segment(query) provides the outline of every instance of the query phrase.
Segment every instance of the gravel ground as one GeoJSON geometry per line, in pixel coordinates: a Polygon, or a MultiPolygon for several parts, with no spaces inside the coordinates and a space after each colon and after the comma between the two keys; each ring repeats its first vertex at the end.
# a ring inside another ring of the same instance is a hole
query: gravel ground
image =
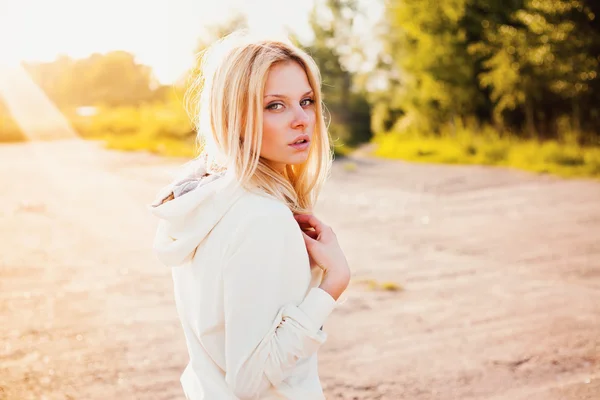
{"type": "MultiPolygon", "coordinates": [[[[337,161],[315,213],[334,228],[350,262],[354,275],[344,303],[326,322],[329,339],[320,351],[320,373],[328,399],[404,399],[567,400],[600,399],[600,182],[560,179],[510,170],[468,166],[421,165],[360,157],[337,161]]],[[[168,182],[180,160],[167,159],[143,153],[125,153],[103,150],[96,142],[71,141],[0,145],[1,191],[0,203],[0,399],[184,399],[178,379],[188,359],[173,300],[170,270],[160,265],[150,250],[156,222],[145,209],[159,187],[168,182]]]]}

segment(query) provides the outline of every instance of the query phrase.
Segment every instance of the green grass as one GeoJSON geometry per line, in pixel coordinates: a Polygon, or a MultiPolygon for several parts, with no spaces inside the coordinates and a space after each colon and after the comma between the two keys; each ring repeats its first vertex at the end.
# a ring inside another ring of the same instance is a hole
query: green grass
{"type": "Polygon", "coordinates": [[[163,156],[182,157],[192,157],[196,155],[195,135],[187,114],[177,101],[157,104],[149,104],[137,107],[100,108],[97,114],[90,116],[79,116],[73,112],[65,113],[76,130],[83,138],[100,139],[108,149],[126,151],[146,151],[163,156]]]}
{"type": "Polygon", "coordinates": [[[381,291],[385,291],[398,292],[404,290],[403,286],[395,282],[391,281],[385,281],[381,282],[371,278],[363,278],[361,279],[357,279],[353,280],[354,283],[359,284],[365,285],[368,290],[381,291]]]}
{"type": "Polygon", "coordinates": [[[376,136],[375,141],[378,147],[374,154],[379,157],[421,162],[455,164],[475,164],[511,167],[541,173],[546,173],[566,177],[585,177],[600,178],[600,147],[583,147],[576,144],[572,141],[561,142],[555,141],[540,142],[531,140],[521,140],[499,137],[489,133],[484,136],[477,136],[465,134],[453,137],[448,136],[430,137],[390,133],[376,136]]]}
{"type": "MultiPolygon", "coordinates": [[[[190,139],[179,139],[161,136],[157,136],[149,135],[142,132],[133,135],[113,134],[105,134],[99,138],[104,141],[107,148],[115,150],[130,151],[148,151],[155,154],[173,157],[193,157],[197,155],[196,148],[194,141],[190,139]]],[[[334,147],[334,152],[337,157],[343,157],[352,152],[352,148],[338,145],[334,147]]],[[[352,163],[346,162],[344,166],[346,170],[351,172],[356,170],[356,165],[352,163]]]]}
{"type": "Polygon", "coordinates": [[[102,138],[105,144],[106,148],[115,150],[128,151],[147,151],[154,154],[172,157],[194,157],[196,154],[196,148],[194,142],[168,138],[155,138],[141,134],[135,135],[107,135],[102,138]]]}

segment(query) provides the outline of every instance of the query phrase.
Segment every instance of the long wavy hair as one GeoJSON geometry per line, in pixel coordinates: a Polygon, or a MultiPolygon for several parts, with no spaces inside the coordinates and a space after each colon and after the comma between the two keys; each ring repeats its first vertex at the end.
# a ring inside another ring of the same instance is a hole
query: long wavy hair
{"type": "Polygon", "coordinates": [[[329,175],[333,158],[329,136],[323,113],[320,72],[314,60],[304,51],[285,39],[259,38],[244,30],[239,30],[221,39],[199,54],[197,69],[191,77],[191,82],[184,96],[186,107],[196,129],[202,156],[218,168],[225,169],[234,168],[237,177],[242,185],[250,190],[259,189],[286,203],[294,213],[311,213],[323,184],[329,175]],[[275,170],[260,155],[263,133],[263,97],[268,72],[274,65],[290,61],[298,63],[304,70],[314,94],[316,117],[314,134],[307,160],[304,164],[287,165],[283,174],[275,170]]]}

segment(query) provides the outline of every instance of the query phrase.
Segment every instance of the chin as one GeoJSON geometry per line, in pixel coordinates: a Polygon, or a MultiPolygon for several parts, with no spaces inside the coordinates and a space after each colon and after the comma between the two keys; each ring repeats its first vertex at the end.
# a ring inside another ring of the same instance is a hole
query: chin
{"type": "Polygon", "coordinates": [[[290,158],[286,164],[292,165],[296,165],[305,163],[308,159],[308,152],[307,154],[295,156],[295,157],[290,158]]]}

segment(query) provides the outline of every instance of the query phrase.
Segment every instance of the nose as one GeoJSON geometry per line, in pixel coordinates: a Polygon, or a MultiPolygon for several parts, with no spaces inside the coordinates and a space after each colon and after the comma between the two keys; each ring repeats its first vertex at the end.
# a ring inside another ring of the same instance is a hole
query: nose
{"type": "Polygon", "coordinates": [[[309,121],[309,117],[306,111],[301,107],[297,107],[294,114],[294,119],[292,123],[292,127],[295,129],[303,129],[308,125],[309,121]]]}

